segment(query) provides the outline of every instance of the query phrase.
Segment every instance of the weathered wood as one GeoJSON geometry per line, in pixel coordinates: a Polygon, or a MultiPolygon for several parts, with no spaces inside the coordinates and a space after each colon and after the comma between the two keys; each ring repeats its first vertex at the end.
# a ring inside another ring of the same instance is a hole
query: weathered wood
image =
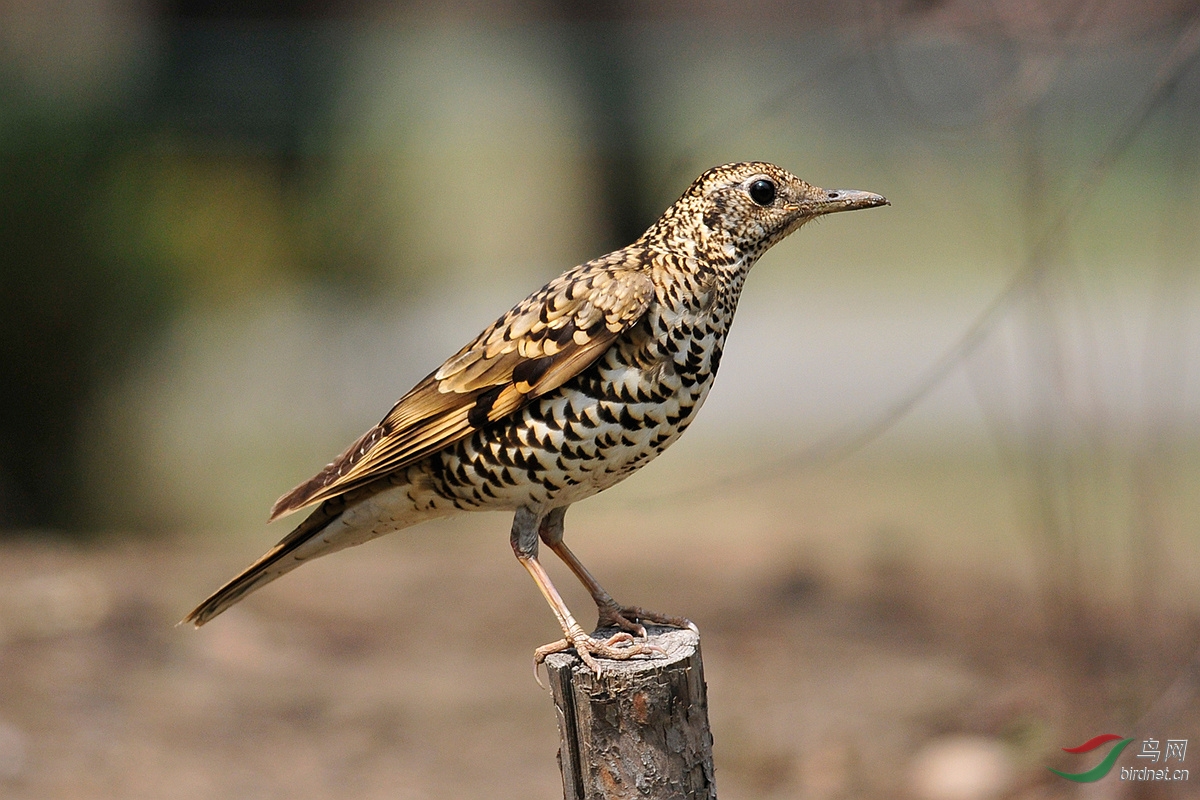
{"type": "MultiPolygon", "coordinates": [[[[628,798],[716,800],[712,748],[699,637],[694,631],[654,626],[649,628],[649,641],[665,650],[666,657],[640,657],[627,661],[600,660],[602,674],[597,678],[572,651],[549,656],[546,660],[561,736],[559,759],[563,777],[565,800],[604,800],[628,798]]],[[[617,631],[599,630],[593,635],[604,639],[617,631]]]]}

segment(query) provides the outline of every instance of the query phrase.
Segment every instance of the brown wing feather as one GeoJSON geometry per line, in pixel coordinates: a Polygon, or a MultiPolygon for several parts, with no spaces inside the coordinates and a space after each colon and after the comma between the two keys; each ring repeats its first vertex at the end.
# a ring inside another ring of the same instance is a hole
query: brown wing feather
{"type": "Polygon", "coordinates": [[[513,413],[533,399],[561,386],[595,361],[617,336],[640,321],[654,296],[653,282],[636,265],[642,261],[631,251],[622,251],[570,270],[513,308],[399,400],[385,418],[315,476],[281,497],[272,509],[271,519],[346,492],[398,470],[465,437],[483,425],[513,413]]]}

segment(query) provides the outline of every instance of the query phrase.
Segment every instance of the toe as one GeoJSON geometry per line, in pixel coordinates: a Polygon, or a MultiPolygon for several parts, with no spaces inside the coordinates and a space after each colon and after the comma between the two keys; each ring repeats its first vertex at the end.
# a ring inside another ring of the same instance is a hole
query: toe
{"type": "Polygon", "coordinates": [[[549,655],[567,650],[573,646],[571,642],[565,639],[550,643],[537,648],[534,653],[533,664],[533,670],[535,679],[542,689],[546,689],[546,685],[542,682],[539,672],[539,667],[549,655]]]}
{"type": "Polygon", "coordinates": [[[627,660],[639,655],[665,657],[667,652],[657,645],[637,641],[630,632],[620,631],[603,641],[578,630],[567,639],[560,640],[537,648],[534,655],[535,677],[537,673],[537,668],[549,655],[573,648],[587,667],[599,677],[602,668],[596,659],[627,660]]]}
{"type": "Polygon", "coordinates": [[[597,628],[618,628],[640,638],[646,638],[647,634],[644,626],[626,616],[623,609],[616,607],[604,608],[599,611],[597,628]]]}
{"type": "Polygon", "coordinates": [[[663,614],[632,606],[619,606],[614,603],[610,606],[602,606],[599,610],[598,627],[612,627],[627,631],[641,638],[647,638],[647,633],[643,623],[650,623],[685,629],[690,629],[699,634],[695,625],[685,618],[663,614]]]}

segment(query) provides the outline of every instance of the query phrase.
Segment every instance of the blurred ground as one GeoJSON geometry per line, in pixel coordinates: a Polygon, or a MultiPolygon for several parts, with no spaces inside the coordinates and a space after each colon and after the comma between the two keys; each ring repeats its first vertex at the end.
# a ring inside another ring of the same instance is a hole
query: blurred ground
{"type": "MultiPolygon", "coordinates": [[[[557,734],[551,702],[530,674],[531,649],[557,636],[552,616],[509,552],[506,517],[492,513],[422,527],[307,565],[198,631],[172,626],[191,606],[275,540],[280,530],[162,541],[115,537],[86,544],[9,540],[0,552],[0,795],[13,798],[257,798],[558,797],[557,734]]],[[[721,798],[1093,797],[1044,768],[1078,769],[1057,750],[1111,729],[1128,736],[1189,659],[1198,637],[1194,619],[1139,619],[1135,608],[1110,608],[1103,631],[1057,641],[1046,610],[1021,575],[987,567],[1006,546],[1019,555],[1022,543],[1003,540],[1012,522],[1002,480],[979,482],[979,472],[927,458],[898,470],[892,458],[865,458],[716,501],[653,503],[718,468],[713,460],[694,461],[576,507],[567,522],[571,543],[619,599],[694,618],[702,631],[721,798]],[[957,570],[916,547],[945,538],[957,544],[957,570]],[[947,782],[967,789],[982,780],[985,794],[929,794],[947,782]]],[[[1149,736],[1200,739],[1200,706],[1194,694],[1170,701],[1149,736]]],[[[556,563],[550,567],[571,606],[590,619],[588,599],[556,563]]],[[[1196,797],[1158,783],[1136,797],[1196,797]]],[[[1140,767],[1131,747],[1120,763],[1140,767]]]]}

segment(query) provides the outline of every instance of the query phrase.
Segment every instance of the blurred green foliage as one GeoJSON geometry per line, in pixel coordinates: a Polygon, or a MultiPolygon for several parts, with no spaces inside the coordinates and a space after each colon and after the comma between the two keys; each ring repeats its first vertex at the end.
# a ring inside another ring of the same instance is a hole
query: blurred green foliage
{"type": "MultiPolygon", "coordinates": [[[[63,116],[30,110],[18,118],[8,117],[0,141],[0,359],[5,368],[0,387],[0,526],[77,526],[83,480],[78,444],[100,387],[165,321],[181,287],[172,275],[148,259],[120,247],[121,231],[102,207],[109,169],[124,148],[129,131],[118,112],[98,112],[63,116]]],[[[13,114],[16,103],[6,102],[6,112],[13,114]]]]}

